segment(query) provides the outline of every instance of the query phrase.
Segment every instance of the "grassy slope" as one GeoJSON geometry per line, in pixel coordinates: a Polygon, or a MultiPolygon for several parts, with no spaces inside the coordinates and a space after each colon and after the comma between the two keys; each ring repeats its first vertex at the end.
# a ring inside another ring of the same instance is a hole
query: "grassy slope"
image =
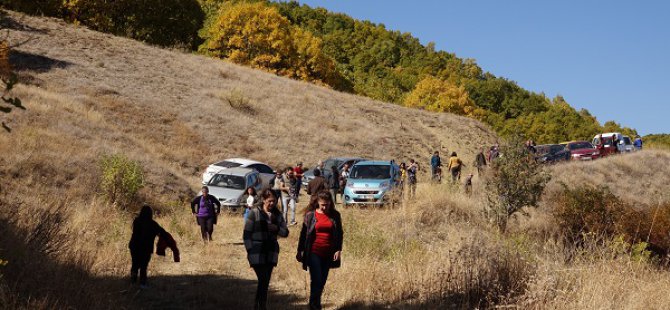
{"type": "MultiPolygon", "coordinates": [[[[310,163],[332,154],[404,159],[415,157],[426,163],[430,151],[442,144],[443,150],[456,151],[469,163],[475,148],[496,139],[484,125],[470,119],[413,110],[333,91],[198,56],[173,52],[63,24],[55,20],[10,15],[23,26],[9,32],[12,40],[34,38],[13,56],[27,85],[21,85],[15,93],[25,100],[28,111],[12,113],[14,133],[0,136],[0,206],[21,206],[20,222],[0,226],[0,233],[11,232],[13,243],[0,244],[0,256],[15,266],[35,251],[35,241],[21,236],[34,231],[43,216],[31,210],[64,210],[68,243],[49,253],[46,262],[55,261],[56,266],[23,264],[24,272],[45,273],[36,287],[48,288],[46,297],[31,305],[38,308],[43,299],[77,305],[81,308],[156,307],[194,308],[248,307],[254,291],[253,272],[248,268],[240,241],[241,217],[226,214],[217,228],[214,246],[201,247],[193,221],[183,205],[170,203],[192,195],[204,165],[215,159],[231,156],[248,156],[282,166],[300,160],[310,163]],[[118,151],[142,162],[150,177],[144,196],[156,201],[167,211],[157,220],[176,236],[183,252],[183,263],[177,264],[155,257],[151,267],[154,289],[140,293],[124,284],[129,260],[125,249],[131,217],[95,198],[99,154],[118,151]],[[231,108],[225,98],[248,98],[254,114],[231,108]],[[59,262],[84,261],[73,267],[59,262]],[[83,273],[67,272],[73,268],[85,268],[83,273]],[[89,304],[82,300],[98,299],[99,303],[89,304]]],[[[482,218],[479,180],[475,178],[475,196],[469,199],[446,186],[420,185],[418,201],[393,210],[345,210],[343,214],[347,236],[343,268],[332,273],[324,298],[328,307],[356,308],[394,304],[401,308],[477,307],[483,298],[495,299],[500,303],[514,302],[521,308],[668,308],[670,300],[664,292],[670,287],[670,275],[623,260],[588,259],[565,263],[564,249],[550,240],[537,241],[521,234],[503,238],[482,218]],[[509,292],[508,284],[518,288],[509,300],[495,294],[509,292]]],[[[650,185],[660,191],[667,188],[668,153],[645,152],[591,163],[573,163],[554,167],[555,179],[572,183],[575,173],[583,173],[586,180],[600,184],[598,173],[619,175],[618,185],[625,186],[625,199],[634,199],[650,185]],[[647,174],[651,183],[642,183],[647,174]]],[[[281,262],[273,277],[272,308],[303,307],[308,293],[307,276],[292,259],[298,231],[292,227],[290,237],[282,242],[281,262]]],[[[552,229],[540,210],[529,229],[552,229]]],[[[0,280],[0,299],[6,289],[0,280]]]]}

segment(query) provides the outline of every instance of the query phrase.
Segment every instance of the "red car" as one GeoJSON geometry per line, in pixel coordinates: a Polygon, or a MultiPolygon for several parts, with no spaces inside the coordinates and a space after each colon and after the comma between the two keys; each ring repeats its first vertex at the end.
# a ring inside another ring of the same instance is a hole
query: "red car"
{"type": "Polygon", "coordinates": [[[566,144],[566,149],[570,151],[571,155],[571,159],[576,160],[592,160],[596,159],[600,157],[600,153],[590,142],[584,141],[579,141],[575,142],[570,142],[566,144]]]}

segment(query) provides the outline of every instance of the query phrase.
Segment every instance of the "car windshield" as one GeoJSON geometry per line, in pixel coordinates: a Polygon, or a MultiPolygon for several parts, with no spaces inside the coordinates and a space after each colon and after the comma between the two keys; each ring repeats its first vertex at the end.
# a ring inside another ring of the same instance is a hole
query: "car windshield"
{"type": "Polygon", "coordinates": [[[342,161],[334,159],[330,158],[332,159],[327,159],[324,163],[324,170],[329,171],[331,171],[332,166],[335,166],[339,168],[342,162],[342,161]]]}
{"type": "Polygon", "coordinates": [[[213,165],[226,168],[229,168],[238,167],[242,165],[239,163],[228,161],[223,161],[216,163],[213,165]]]}
{"type": "Polygon", "coordinates": [[[589,148],[593,148],[592,144],[588,142],[575,142],[577,143],[572,143],[568,146],[570,150],[575,150],[589,148]]]}
{"type": "Polygon", "coordinates": [[[349,179],[390,179],[390,165],[355,165],[350,173],[349,179]]]}
{"type": "Polygon", "coordinates": [[[550,153],[554,154],[564,150],[565,149],[564,145],[558,144],[556,145],[552,145],[550,148],[550,153]]]}
{"type": "Polygon", "coordinates": [[[550,149],[550,145],[540,145],[535,147],[536,149],[537,154],[545,154],[549,153],[550,149]]]}
{"type": "Polygon", "coordinates": [[[208,185],[212,186],[228,188],[232,189],[245,190],[245,181],[244,177],[240,176],[231,175],[223,174],[217,174],[209,181],[208,185]]]}
{"type": "Polygon", "coordinates": [[[632,144],[632,143],[629,137],[624,137],[623,139],[625,144],[628,145],[632,144]]]}

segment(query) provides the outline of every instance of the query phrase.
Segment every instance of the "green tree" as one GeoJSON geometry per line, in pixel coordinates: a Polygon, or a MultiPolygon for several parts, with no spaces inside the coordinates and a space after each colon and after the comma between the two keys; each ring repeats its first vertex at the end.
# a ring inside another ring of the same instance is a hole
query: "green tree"
{"type": "Polygon", "coordinates": [[[507,229],[507,225],[510,218],[518,214],[527,215],[526,208],[537,208],[545,187],[551,176],[527,151],[519,137],[515,137],[505,145],[501,147],[501,157],[493,160],[484,182],[488,204],[487,214],[503,233],[507,229]]]}

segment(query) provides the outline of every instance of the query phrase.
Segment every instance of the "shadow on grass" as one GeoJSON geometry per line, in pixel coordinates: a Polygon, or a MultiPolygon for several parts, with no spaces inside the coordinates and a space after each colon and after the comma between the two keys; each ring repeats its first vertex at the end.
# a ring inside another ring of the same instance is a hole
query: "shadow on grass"
{"type": "Polygon", "coordinates": [[[16,71],[31,71],[39,73],[43,73],[51,70],[55,68],[61,68],[61,69],[69,67],[71,63],[64,61],[55,59],[48,57],[25,52],[14,50],[10,51],[10,62],[16,71]]]}
{"type": "MultiPolygon", "coordinates": [[[[7,288],[0,295],[0,309],[26,308],[31,309],[252,309],[257,281],[213,274],[195,275],[150,275],[156,268],[155,262],[149,265],[149,289],[141,289],[136,285],[131,284],[128,276],[96,276],[91,274],[91,262],[84,256],[72,253],[72,249],[65,232],[61,230],[61,224],[67,219],[60,212],[35,210],[34,215],[18,217],[10,212],[0,212],[0,258],[8,263],[0,268],[0,288],[7,288]]],[[[293,294],[283,294],[271,291],[269,295],[269,309],[304,308],[304,298],[293,294]]],[[[2,199],[0,197],[0,206],[4,207],[2,199]]]]}

